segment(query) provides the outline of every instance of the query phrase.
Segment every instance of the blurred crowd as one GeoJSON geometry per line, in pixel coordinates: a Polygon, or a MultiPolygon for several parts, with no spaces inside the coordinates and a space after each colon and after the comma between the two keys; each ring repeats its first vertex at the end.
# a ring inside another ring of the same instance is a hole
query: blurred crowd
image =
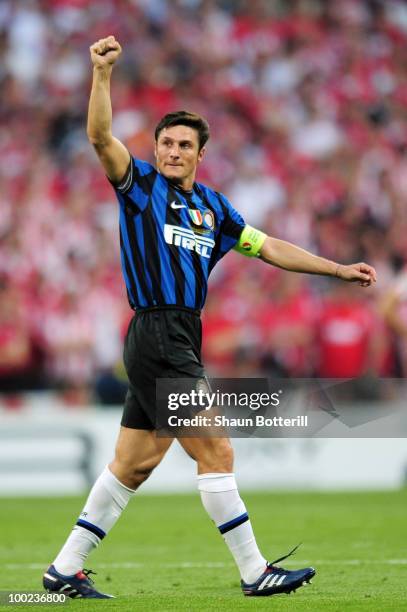
{"type": "Polygon", "coordinates": [[[153,128],[163,113],[183,108],[204,114],[212,128],[207,155],[197,178],[225,193],[249,224],[331,259],[346,263],[364,260],[376,267],[380,281],[369,290],[335,280],[286,273],[232,253],[214,271],[204,318],[204,356],[209,374],[221,376],[249,376],[253,375],[347,377],[401,376],[407,373],[407,353],[399,347],[407,333],[406,299],[388,301],[407,261],[407,85],[406,74],[407,4],[402,0],[232,0],[1,0],[0,11],[0,391],[53,388],[80,401],[96,397],[102,402],[119,401],[126,389],[120,352],[130,316],[120,269],[117,202],[84,132],[91,74],[88,46],[99,38],[114,34],[124,49],[113,76],[114,132],[138,157],[152,161],[153,128]]]}

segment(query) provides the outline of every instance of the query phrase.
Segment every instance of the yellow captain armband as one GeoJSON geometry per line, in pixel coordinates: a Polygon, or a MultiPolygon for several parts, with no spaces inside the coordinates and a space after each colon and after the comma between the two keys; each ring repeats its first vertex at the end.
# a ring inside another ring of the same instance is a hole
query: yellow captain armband
{"type": "Polygon", "coordinates": [[[246,256],[251,257],[260,257],[260,250],[264,243],[267,237],[267,235],[259,230],[255,229],[249,225],[246,225],[243,230],[238,241],[233,249],[246,256]]]}

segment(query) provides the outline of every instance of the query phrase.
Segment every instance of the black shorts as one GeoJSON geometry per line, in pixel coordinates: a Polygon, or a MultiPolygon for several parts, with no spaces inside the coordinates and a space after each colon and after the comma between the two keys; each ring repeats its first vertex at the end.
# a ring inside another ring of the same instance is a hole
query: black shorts
{"type": "Polygon", "coordinates": [[[156,378],[166,378],[201,379],[206,377],[201,357],[202,327],[199,312],[175,307],[158,307],[138,310],[130,323],[124,346],[124,362],[129,381],[129,388],[126,397],[121,425],[130,428],[150,430],[156,430],[156,378]]]}

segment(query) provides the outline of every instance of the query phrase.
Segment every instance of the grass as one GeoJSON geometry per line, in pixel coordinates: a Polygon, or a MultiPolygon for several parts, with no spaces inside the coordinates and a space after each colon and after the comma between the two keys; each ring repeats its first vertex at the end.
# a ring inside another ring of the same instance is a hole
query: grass
{"type": "MultiPolygon", "coordinates": [[[[115,595],[118,599],[106,601],[69,601],[69,608],[92,610],[153,611],[259,610],[271,608],[275,611],[370,611],[407,610],[406,551],[407,531],[407,490],[393,492],[349,493],[264,493],[244,495],[261,549],[271,560],[282,555],[299,542],[304,542],[294,557],[281,564],[289,569],[309,564],[316,566],[317,574],[312,585],[298,590],[296,594],[261,598],[244,598],[240,591],[237,571],[221,538],[203,510],[198,496],[136,496],[115,528],[91,558],[88,565],[98,572],[97,587],[115,595]]],[[[0,504],[0,561],[1,591],[40,591],[42,570],[52,561],[80,510],[84,498],[65,498],[1,499],[0,504]]],[[[44,610],[57,607],[56,605],[14,606],[21,610],[44,610]]],[[[10,610],[13,606],[0,606],[1,610],[10,610]]]]}

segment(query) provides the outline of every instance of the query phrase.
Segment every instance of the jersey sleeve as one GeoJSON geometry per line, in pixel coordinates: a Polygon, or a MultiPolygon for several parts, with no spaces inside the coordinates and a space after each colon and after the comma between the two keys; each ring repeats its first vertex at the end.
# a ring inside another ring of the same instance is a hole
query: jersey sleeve
{"type": "Polygon", "coordinates": [[[147,206],[157,172],[153,166],[147,162],[143,161],[131,156],[128,167],[124,176],[119,183],[114,183],[109,179],[115,191],[120,203],[126,206],[129,213],[131,208],[134,213],[139,212],[143,212],[147,206]]]}
{"type": "Polygon", "coordinates": [[[246,224],[241,216],[223,194],[218,194],[222,206],[223,218],[220,229],[219,239],[220,243],[219,245],[220,257],[224,255],[236,245],[246,224]]]}

